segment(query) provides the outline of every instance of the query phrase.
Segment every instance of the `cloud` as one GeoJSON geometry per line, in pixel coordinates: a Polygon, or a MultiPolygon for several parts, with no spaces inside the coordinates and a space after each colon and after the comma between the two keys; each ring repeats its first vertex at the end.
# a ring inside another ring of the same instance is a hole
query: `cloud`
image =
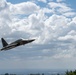
{"type": "Polygon", "coordinates": [[[11,23],[11,16],[9,8],[9,6],[5,0],[4,1],[2,0],[1,1],[0,4],[1,2],[0,11],[0,15],[1,13],[0,18],[0,28],[1,32],[0,33],[0,37],[6,35],[6,33],[8,33],[8,35],[11,29],[9,26],[11,23]]]}
{"type": "MultiPolygon", "coordinates": [[[[64,3],[59,1],[60,2],[53,2],[47,3],[47,7],[42,8],[40,6],[33,2],[25,2],[16,4],[8,3],[7,1],[3,0],[1,0],[0,3],[1,4],[0,9],[1,12],[0,13],[1,14],[0,17],[0,38],[3,37],[8,41],[14,41],[19,38],[23,38],[28,39],[35,38],[36,40],[36,41],[28,45],[20,47],[17,48],[9,51],[3,52],[1,52],[0,57],[2,61],[7,61],[12,60],[9,63],[13,62],[14,59],[15,62],[20,62],[20,63],[17,64],[20,65],[22,59],[24,61],[21,63],[25,63],[26,61],[24,60],[27,60],[27,65],[29,63],[30,65],[29,61],[33,62],[31,63],[33,64],[32,67],[34,66],[35,67],[33,63],[37,62],[36,63],[36,65],[38,64],[37,61],[39,62],[44,62],[45,60],[45,64],[42,65],[48,64],[46,65],[49,66],[48,63],[52,62],[51,64],[55,63],[56,62],[60,59],[60,60],[64,61],[64,60],[69,58],[69,62],[71,57],[72,58],[74,57],[76,59],[74,56],[75,56],[76,52],[75,50],[76,32],[76,17],[73,16],[76,15],[68,5],[64,3]],[[70,17],[71,16],[73,17],[70,17]],[[48,61],[50,62],[47,62],[48,61]]],[[[62,63],[65,64],[66,62],[62,63]]],[[[13,65],[15,68],[14,64],[14,62],[13,65]]],[[[43,63],[39,64],[41,65],[43,63]]],[[[27,67],[29,67],[28,65],[27,67]]]]}
{"type": "Polygon", "coordinates": [[[48,1],[46,0],[37,0],[45,3],[48,1]]]}
{"type": "Polygon", "coordinates": [[[66,0],[64,0],[55,0],[58,2],[62,2],[66,0]]]}
{"type": "Polygon", "coordinates": [[[73,8],[72,10],[69,6],[62,2],[62,3],[53,2],[49,2],[48,4],[49,6],[53,11],[53,13],[61,14],[69,17],[70,16],[74,16],[75,14],[76,13],[72,12],[73,8]]]}
{"type": "Polygon", "coordinates": [[[39,5],[38,7],[35,3],[31,2],[27,1],[29,2],[25,2],[17,4],[11,4],[10,9],[12,13],[13,14],[30,14],[38,11],[39,9],[39,5]]]}

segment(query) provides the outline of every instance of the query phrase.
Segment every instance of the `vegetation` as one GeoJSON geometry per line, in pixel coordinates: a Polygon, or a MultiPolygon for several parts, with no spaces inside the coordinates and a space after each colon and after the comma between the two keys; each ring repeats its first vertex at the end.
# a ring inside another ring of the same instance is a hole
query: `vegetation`
{"type": "Polygon", "coordinates": [[[17,75],[15,74],[10,74],[6,73],[3,75],[17,75]]]}
{"type": "Polygon", "coordinates": [[[76,75],[76,70],[74,71],[67,71],[65,75],[76,75]]]}
{"type": "MultiPolygon", "coordinates": [[[[49,74],[52,75],[76,75],[76,70],[72,71],[73,70],[69,71],[68,70],[64,73],[66,74],[58,74],[60,73],[56,74],[49,74]]],[[[47,75],[43,73],[41,74],[40,73],[34,74],[30,73],[32,74],[27,74],[29,75],[47,75]]],[[[18,75],[16,74],[10,74],[6,73],[3,75],[18,75]]]]}

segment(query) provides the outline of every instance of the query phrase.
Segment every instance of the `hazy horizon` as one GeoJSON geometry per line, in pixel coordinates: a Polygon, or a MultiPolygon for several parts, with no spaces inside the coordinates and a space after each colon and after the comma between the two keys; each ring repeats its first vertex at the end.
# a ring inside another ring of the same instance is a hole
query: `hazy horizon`
{"type": "Polygon", "coordinates": [[[57,73],[55,74],[59,73],[62,74],[60,73],[64,73],[68,70],[67,69],[63,70],[65,69],[7,69],[3,70],[0,70],[0,74],[6,74],[4,73],[13,74],[39,74],[37,73],[41,74],[43,73],[46,74],[52,74],[57,73]]]}

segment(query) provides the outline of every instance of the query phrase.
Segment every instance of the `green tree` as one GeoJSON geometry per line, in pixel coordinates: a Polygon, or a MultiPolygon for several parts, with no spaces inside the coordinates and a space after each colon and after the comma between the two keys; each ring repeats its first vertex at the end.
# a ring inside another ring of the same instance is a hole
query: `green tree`
{"type": "Polygon", "coordinates": [[[10,75],[7,73],[5,73],[5,75],[10,75]]]}
{"type": "Polygon", "coordinates": [[[76,75],[76,70],[74,71],[69,71],[67,70],[65,75],[76,75]]]}

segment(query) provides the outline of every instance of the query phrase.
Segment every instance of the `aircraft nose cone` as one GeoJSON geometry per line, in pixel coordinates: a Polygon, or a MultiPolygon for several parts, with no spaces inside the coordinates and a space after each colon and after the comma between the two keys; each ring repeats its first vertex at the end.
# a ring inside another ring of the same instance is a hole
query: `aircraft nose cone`
{"type": "Polygon", "coordinates": [[[32,40],[29,41],[31,42],[36,41],[34,40],[36,39],[32,39],[32,40]]]}
{"type": "Polygon", "coordinates": [[[24,40],[23,43],[24,44],[30,43],[36,40],[34,39],[30,39],[32,40],[24,40]]]}

